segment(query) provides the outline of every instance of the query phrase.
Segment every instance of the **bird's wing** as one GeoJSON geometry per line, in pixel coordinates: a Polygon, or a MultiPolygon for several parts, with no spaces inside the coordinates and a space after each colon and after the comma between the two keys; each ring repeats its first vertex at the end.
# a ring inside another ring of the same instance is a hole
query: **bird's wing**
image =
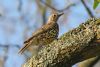
{"type": "Polygon", "coordinates": [[[39,29],[34,33],[33,33],[32,37],[31,37],[24,42],[24,47],[21,48],[19,52],[20,53],[22,54],[25,50],[29,47],[33,40],[32,39],[42,33],[46,31],[51,28],[51,25],[53,24],[49,24],[47,25],[41,26],[43,27],[39,29]]]}
{"type": "Polygon", "coordinates": [[[31,37],[25,41],[24,40],[24,44],[29,42],[30,41],[35,37],[44,32],[50,29],[52,25],[52,24],[49,23],[49,24],[44,25],[32,34],[32,37],[31,37]]]}

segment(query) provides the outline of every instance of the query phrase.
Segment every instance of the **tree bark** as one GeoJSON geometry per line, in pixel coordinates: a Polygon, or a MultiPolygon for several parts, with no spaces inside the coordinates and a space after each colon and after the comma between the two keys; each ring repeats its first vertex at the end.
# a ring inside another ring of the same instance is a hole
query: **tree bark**
{"type": "Polygon", "coordinates": [[[63,35],[57,40],[54,41],[50,44],[46,46],[39,52],[38,51],[38,55],[36,56],[32,56],[30,60],[23,65],[23,67],[70,67],[75,64],[75,63],[80,62],[87,59],[100,55],[100,39],[99,41],[100,37],[100,19],[95,19],[93,18],[89,20],[84,23],[83,23],[78,27],[68,32],[63,35]]]}

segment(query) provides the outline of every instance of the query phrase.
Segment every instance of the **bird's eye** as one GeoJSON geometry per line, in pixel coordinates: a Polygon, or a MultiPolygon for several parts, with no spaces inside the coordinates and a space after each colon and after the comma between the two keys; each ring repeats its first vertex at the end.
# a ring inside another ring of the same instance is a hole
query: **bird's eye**
{"type": "Polygon", "coordinates": [[[52,15],[55,17],[56,17],[56,15],[52,15]]]}

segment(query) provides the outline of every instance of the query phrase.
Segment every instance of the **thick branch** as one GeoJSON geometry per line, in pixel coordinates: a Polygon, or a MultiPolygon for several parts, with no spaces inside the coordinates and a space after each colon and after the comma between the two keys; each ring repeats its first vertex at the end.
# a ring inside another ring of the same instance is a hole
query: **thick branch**
{"type": "Polygon", "coordinates": [[[23,65],[23,67],[70,67],[76,63],[90,58],[94,57],[98,55],[100,55],[100,41],[97,39],[100,39],[100,19],[91,19],[89,20],[85,23],[81,24],[80,26],[72,30],[67,33],[66,33],[57,40],[56,40],[47,46],[42,49],[38,54],[37,56],[33,56],[30,60],[23,65]]]}

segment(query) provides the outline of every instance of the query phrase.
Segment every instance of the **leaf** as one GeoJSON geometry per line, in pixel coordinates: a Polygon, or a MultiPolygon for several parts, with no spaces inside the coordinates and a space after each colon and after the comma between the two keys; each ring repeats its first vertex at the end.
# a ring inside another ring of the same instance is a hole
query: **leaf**
{"type": "Polygon", "coordinates": [[[100,0],[94,0],[93,10],[94,9],[96,9],[100,2],[100,0]]]}
{"type": "Polygon", "coordinates": [[[96,0],[99,2],[100,4],[100,0],[96,0]]]}

